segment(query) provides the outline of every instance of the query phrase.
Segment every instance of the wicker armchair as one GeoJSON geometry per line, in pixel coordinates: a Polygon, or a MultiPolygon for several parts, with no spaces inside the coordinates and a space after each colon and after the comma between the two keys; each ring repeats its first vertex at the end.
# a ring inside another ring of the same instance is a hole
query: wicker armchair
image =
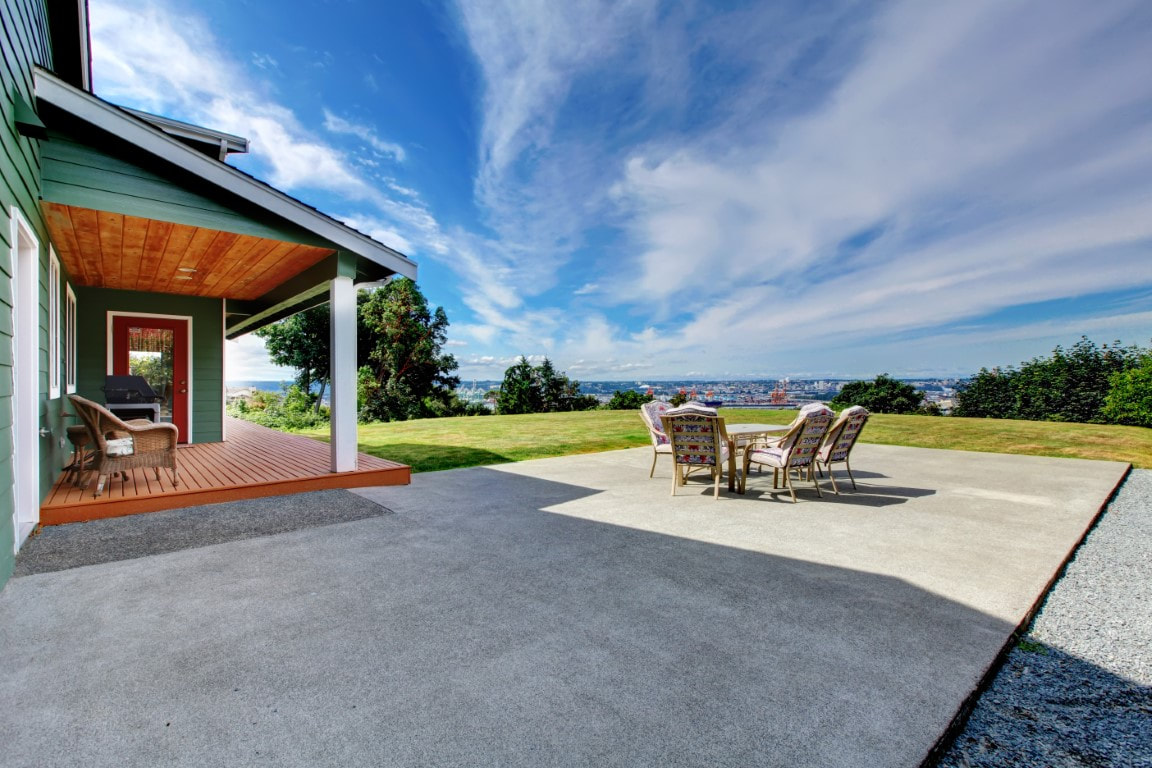
{"type": "Polygon", "coordinates": [[[720,482],[725,464],[729,457],[729,445],[724,419],[718,416],[715,409],[690,405],[686,405],[665,411],[661,418],[665,434],[670,438],[674,467],[672,495],[676,494],[677,485],[684,485],[688,474],[697,469],[709,469],[714,483],[714,497],[718,499],[720,482]]]}
{"type": "Polygon", "coordinates": [[[160,477],[160,467],[171,469],[173,485],[178,485],[176,453],[178,438],[178,427],[169,423],[156,424],[146,420],[122,421],[102,405],[76,395],[69,395],[69,400],[91,435],[94,451],[90,464],[82,469],[81,482],[89,469],[97,473],[99,480],[93,497],[101,495],[107,476],[139,468],[153,467],[157,481],[160,477]]]}

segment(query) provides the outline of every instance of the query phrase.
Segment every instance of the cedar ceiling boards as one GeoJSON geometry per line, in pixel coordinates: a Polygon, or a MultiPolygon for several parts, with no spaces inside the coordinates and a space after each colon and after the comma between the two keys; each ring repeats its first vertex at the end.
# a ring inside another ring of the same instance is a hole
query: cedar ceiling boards
{"type": "Polygon", "coordinates": [[[334,253],[332,249],[280,241],[42,201],[50,235],[58,253],[76,285],[244,300],[258,299],[270,290],[334,253]]]}

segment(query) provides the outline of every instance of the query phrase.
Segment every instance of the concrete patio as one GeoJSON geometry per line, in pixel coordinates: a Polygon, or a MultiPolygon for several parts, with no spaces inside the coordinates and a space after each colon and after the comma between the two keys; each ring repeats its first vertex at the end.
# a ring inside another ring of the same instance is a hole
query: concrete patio
{"type": "Polygon", "coordinates": [[[669,464],[647,479],[651,450],[642,449],[417,475],[409,487],[363,489],[357,493],[390,509],[389,514],[129,559],[16,578],[0,593],[1,733],[6,766],[205,765],[918,766],[1086,530],[1126,470],[1122,464],[860,445],[853,461],[860,489],[821,499],[802,489],[799,505],[771,493],[771,476],[751,477],[748,495],[713,498],[703,479],[670,496],[669,464]]]}

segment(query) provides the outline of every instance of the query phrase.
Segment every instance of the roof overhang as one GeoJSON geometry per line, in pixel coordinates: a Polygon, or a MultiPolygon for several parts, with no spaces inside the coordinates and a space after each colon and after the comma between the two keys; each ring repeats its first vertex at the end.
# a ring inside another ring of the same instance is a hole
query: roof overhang
{"type": "Polygon", "coordinates": [[[35,68],[35,97],[77,118],[130,143],[140,152],[193,174],[223,191],[238,196],[296,224],[333,244],[336,248],[360,255],[393,272],[412,279],[416,279],[417,265],[399,252],[364,235],[292,197],[226,164],[208,157],[122,109],[91,94],[70,85],[43,68],[35,68]]]}
{"type": "MultiPolygon", "coordinates": [[[[165,170],[149,180],[153,196],[174,188],[184,195],[200,194],[201,208],[166,205],[145,192],[130,196],[106,181],[94,184],[90,175],[81,181],[44,183],[41,204],[52,240],[71,278],[79,285],[220,298],[225,300],[226,335],[231,339],[326,300],[330,280],[344,275],[359,283],[378,282],[398,275],[415,279],[418,268],[409,258],[268,185],[194,149],[144,119],[74,87],[42,69],[35,70],[36,95],[50,132],[58,121],[67,131],[59,151],[72,147],[86,158],[100,152],[143,167],[165,170]],[[203,209],[209,198],[233,203],[237,208],[222,216],[203,209]],[[261,226],[259,217],[285,226],[261,226]]],[[[115,175],[103,168],[54,160],[58,168],[68,167],[85,173],[115,175]]],[[[217,132],[200,132],[217,134],[225,141],[239,138],[217,132]]]]}

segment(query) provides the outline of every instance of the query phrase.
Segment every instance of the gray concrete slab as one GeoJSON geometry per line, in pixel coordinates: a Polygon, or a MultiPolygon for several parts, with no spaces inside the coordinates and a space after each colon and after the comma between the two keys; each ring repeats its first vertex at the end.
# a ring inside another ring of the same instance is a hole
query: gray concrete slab
{"type": "Polygon", "coordinates": [[[370,489],[363,495],[395,511],[392,515],[14,579],[0,595],[0,761],[11,766],[256,765],[917,766],[1122,476],[1122,464],[866,446],[857,448],[859,492],[818,500],[808,491],[796,506],[768,492],[770,477],[752,477],[747,496],[715,499],[701,482],[671,498],[667,464],[649,481],[646,449],[414,476],[411,487],[370,489]]]}

